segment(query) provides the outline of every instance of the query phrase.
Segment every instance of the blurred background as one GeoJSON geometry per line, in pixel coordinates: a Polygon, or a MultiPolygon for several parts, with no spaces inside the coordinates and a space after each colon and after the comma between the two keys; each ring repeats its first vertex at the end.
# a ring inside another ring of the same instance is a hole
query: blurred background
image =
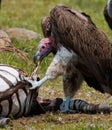
{"type": "MultiPolygon", "coordinates": [[[[38,43],[39,38],[43,37],[41,29],[41,21],[42,17],[47,16],[49,15],[49,11],[56,5],[59,4],[63,4],[67,6],[71,7],[74,9],[81,10],[88,14],[89,14],[93,21],[99,29],[106,33],[111,40],[111,31],[108,26],[104,19],[103,12],[106,1],[104,0],[62,0],[40,0],[42,1],[36,0],[29,0],[31,1],[25,0],[2,0],[1,4],[0,17],[0,28],[3,29],[15,28],[15,27],[19,28],[23,28],[34,31],[34,32],[38,33],[40,37],[37,38],[35,42],[34,38],[33,41],[29,41],[26,39],[19,39],[19,42],[17,38],[13,37],[13,43],[16,47],[21,49],[29,53],[28,57],[31,58],[32,61],[32,56],[36,50],[36,47],[38,43]]],[[[5,56],[5,58],[2,58],[0,61],[3,63],[11,63],[12,65],[12,60],[16,60],[15,58],[13,59],[9,59],[8,57],[6,61],[6,55],[2,55],[2,57],[5,56]]],[[[17,61],[16,63],[13,63],[13,64],[17,65],[17,61]]],[[[26,70],[26,65],[25,68],[26,70]]]]}

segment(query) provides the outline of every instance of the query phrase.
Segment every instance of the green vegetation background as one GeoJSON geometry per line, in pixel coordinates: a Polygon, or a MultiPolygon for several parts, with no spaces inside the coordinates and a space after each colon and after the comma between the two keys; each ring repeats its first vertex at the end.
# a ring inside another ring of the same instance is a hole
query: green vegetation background
{"type": "MultiPolygon", "coordinates": [[[[74,9],[81,10],[90,15],[93,21],[99,29],[105,33],[109,38],[111,41],[112,39],[112,33],[107,24],[105,21],[103,14],[104,7],[106,3],[106,0],[3,0],[2,5],[2,7],[0,11],[0,28],[6,28],[17,27],[29,29],[35,31],[40,34],[41,37],[43,37],[41,29],[41,20],[43,16],[49,15],[49,11],[56,5],[59,4],[63,4],[67,6],[71,7],[74,9]]],[[[44,115],[31,117],[27,118],[23,117],[19,119],[13,120],[13,129],[16,130],[108,130],[110,127],[112,130],[112,114],[108,115],[98,114],[94,115],[84,114],[71,114],[51,113],[47,113],[44,115]]],[[[33,55],[35,54],[39,39],[33,40],[23,40],[13,39],[13,42],[14,46],[28,53],[28,62],[26,62],[19,57],[10,52],[1,52],[0,55],[0,62],[6,64],[15,65],[13,66],[19,67],[24,70],[30,75],[32,71],[35,66],[33,62],[33,55]]],[[[101,103],[110,102],[109,95],[107,94],[104,95],[87,86],[86,83],[83,83],[81,90],[79,90],[75,97],[75,98],[79,98],[87,101],[91,103],[101,103]]],[[[49,98],[54,99],[52,98],[60,97],[64,98],[62,86],[62,81],[61,77],[54,81],[50,81],[45,84],[41,89],[40,87],[39,95],[43,97],[44,98],[49,98]]],[[[38,73],[41,78],[44,76],[45,72],[53,57],[51,53],[42,63],[38,73]]],[[[5,129],[7,130],[12,129],[8,125],[5,129]]]]}

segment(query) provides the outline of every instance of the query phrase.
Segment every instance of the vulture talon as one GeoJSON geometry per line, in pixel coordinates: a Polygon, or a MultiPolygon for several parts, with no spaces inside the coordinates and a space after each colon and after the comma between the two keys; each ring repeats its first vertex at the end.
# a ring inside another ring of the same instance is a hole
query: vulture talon
{"type": "Polygon", "coordinates": [[[35,81],[29,80],[31,81],[27,80],[32,84],[33,87],[30,88],[30,90],[32,90],[36,88],[38,88],[42,86],[42,84],[45,84],[43,83],[47,81],[49,77],[45,76],[44,78],[38,81],[34,80],[35,81]]]}
{"type": "Polygon", "coordinates": [[[41,86],[39,82],[40,81],[36,81],[38,80],[31,78],[33,79],[29,79],[29,77],[26,77],[22,75],[20,75],[22,80],[24,80],[31,84],[32,86],[32,87],[28,89],[32,90],[35,89],[41,86]]]}
{"type": "Polygon", "coordinates": [[[39,82],[40,81],[35,80],[31,80],[27,79],[29,80],[26,79],[26,82],[27,80],[30,84],[31,82],[32,87],[28,89],[32,90],[40,87],[41,86],[39,82]]]}
{"type": "Polygon", "coordinates": [[[78,112],[75,110],[68,109],[64,110],[61,110],[62,113],[70,113],[73,114],[78,112]]]}
{"type": "Polygon", "coordinates": [[[39,85],[37,81],[35,81],[31,83],[33,87],[32,87],[28,89],[33,90],[40,87],[40,83],[39,85]]]}
{"type": "Polygon", "coordinates": [[[64,113],[77,113],[77,111],[75,110],[71,110],[70,107],[70,96],[68,96],[67,95],[66,100],[61,109],[61,112],[64,113]]]}

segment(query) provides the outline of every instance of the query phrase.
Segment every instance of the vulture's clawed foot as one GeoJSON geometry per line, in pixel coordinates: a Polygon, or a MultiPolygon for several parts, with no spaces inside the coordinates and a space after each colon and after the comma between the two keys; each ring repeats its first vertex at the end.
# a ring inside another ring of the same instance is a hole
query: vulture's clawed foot
{"type": "Polygon", "coordinates": [[[42,79],[40,80],[39,78],[39,82],[37,79],[29,77],[31,78],[28,77],[22,76],[21,76],[21,79],[26,81],[30,83],[32,86],[30,89],[31,90],[33,90],[41,87],[43,83],[44,84],[49,78],[50,77],[46,76],[42,79]]]}
{"type": "Polygon", "coordinates": [[[77,113],[77,110],[70,109],[70,105],[71,107],[70,102],[70,96],[68,96],[67,95],[66,100],[62,105],[61,108],[61,112],[64,113],[77,113]]]}
{"type": "Polygon", "coordinates": [[[34,90],[35,89],[40,88],[41,84],[39,81],[35,80],[29,80],[31,81],[27,81],[30,82],[32,84],[32,88],[31,86],[30,90],[34,90]]]}
{"type": "Polygon", "coordinates": [[[25,78],[25,80],[31,84],[33,86],[29,89],[31,90],[39,88],[41,86],[40,82],[34,79],[29,79],[25,78]]]}
{"type": "Polygon", "coordinates": [[[76,110],[72,110],[68,108],[68,109],[64,107],[61,109],[62,114],[63,113],[72,113],[70,114],[74,113],[73,114],[78,112],[76,110]]]}
{"type": "Polygon", "coordinates": [[[39,83],[38,79],[31,77],[26,77],[22,75],[21,74],[21,79],[25,81],[26,81],[32,85],[32,88],[31,86],[30,90],[38,88],[41,86],[40,81],[39,83]]]}

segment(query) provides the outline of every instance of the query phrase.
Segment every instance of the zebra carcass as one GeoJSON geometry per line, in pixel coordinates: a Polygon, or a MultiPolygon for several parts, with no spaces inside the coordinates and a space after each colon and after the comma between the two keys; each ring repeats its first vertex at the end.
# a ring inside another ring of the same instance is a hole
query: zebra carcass
{"type": "MultiPolygon", "coordinates": [[[[26,81],[25,81],[20,77],[25,76],[27,77],[26,73],[22,70],[11,66],[0,64],[0,126],[4,126],[5,125],[10,121],[10,117],[17,118],[22,116],[26,116],[30,113],[32,109],[38,108],[41,107],[36,100],[37,94],[36,90],[32,91],[28,89],[32,86],[32,85],[26,81]]],[[[40,113],[38,110],[41,110],[42,113],[42,109],[37,109],[37,111],[37,112],[34,110],[35,113],[40,113]]]]}

